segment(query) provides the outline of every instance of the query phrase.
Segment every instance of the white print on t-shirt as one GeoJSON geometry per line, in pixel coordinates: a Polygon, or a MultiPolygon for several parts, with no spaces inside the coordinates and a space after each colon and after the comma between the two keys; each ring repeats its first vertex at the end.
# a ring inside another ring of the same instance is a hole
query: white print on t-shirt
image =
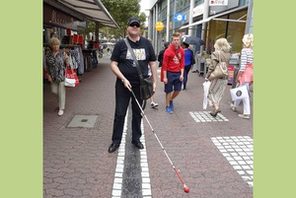
{"type": "Polygon", "coordinates": [[[179,64],[180,62],[179,63],[179,58],[175,55],[173,59],[173,60],[175,64],[179,64]]]}
{"type": "MultiPolygon", "coordinates": [[[[145,49],[143,48],[139,49],[133,49],[135,55],[138,61],[139,60],[146,60],[146,56],[145,49]]],[[[133,59],[129,51],[127,51],[126,59],[128,59],[133,60],[133,59]]]]}

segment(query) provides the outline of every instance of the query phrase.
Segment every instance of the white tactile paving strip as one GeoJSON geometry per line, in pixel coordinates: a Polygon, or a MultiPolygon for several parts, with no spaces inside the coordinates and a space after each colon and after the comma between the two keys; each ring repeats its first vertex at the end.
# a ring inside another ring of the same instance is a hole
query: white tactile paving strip
{"type": "Polygon", "coordinates": [[[118,150],[117,162],[114,179],[112,193],[112,198],[120,198],[122,193],[123,172],[124,168],[125,152],[125,148],[127,131],[127,127],[128,115],[129,111],[127,111],[125,119],[124,127],[122,136],[122,140],[120,146],[118,150]]]}
{"type": "MultiPolygon", "coordinates": [[[[120,198],[122,193],[123,172],[124,168],[125,153],[125,149],[127,130],[128,112],[127,110],[122,138],[122,139],[118,152],[117,163],[116,167],[114,180],[112,194],[112,198],[120,198]]],[[[140,139],[144,146],[144,149],[140,150],[140,154],[141,158],[140,162],[141,164],[142,188],[142,197],[145,198],[152,198],[151,186],[150,181],[149,171],[147,157],[146,146],[145,142],[144,129],[143,121],[142,119],[141,127],[142,131],[142,135],[140,139]]]]}
{"type": "Polygon", "coordinates": [[[149,171],[147,157],[146,146],[145,142],[144,129],[143,121],[142,119],[141,127],[142,131],[142,135],[140,139],[144,146],[144,149],[140,150],[141,162],[141,167],[142,173],[141,171],[142,181],[142,194],[143,198],[152,198],[151,188],[150,181],[149,171]]]}
{"type": "Polygon", "coordinates": [[[200,111],[196,112],[189,112],[189,113],[194,120],[194,121],[198,123],[205,122],[218,122],[229,121],[223,114],[219,113],[218,113],[216,117],[214,117],[210,115],[210,111],[200,111]]]}
{"type": "Polygon", "coordinates": [[[250,187],[253,187],[253,139],[248,136],[231,136],[227,137],[212,137],[211,139],[212,141],[223,155],[242,178],[245,182],[247,182],[250,187]]]}

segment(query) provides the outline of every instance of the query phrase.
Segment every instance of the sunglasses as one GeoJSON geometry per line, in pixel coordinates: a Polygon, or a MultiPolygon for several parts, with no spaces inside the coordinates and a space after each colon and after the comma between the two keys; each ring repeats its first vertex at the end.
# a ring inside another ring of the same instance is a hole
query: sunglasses
{"type": "Polygon", "coordinates": [[[133,23],[128,26],[132,27],[136,26],[138,29],[140,26],[141,25],[137,23],[133,23]]]}

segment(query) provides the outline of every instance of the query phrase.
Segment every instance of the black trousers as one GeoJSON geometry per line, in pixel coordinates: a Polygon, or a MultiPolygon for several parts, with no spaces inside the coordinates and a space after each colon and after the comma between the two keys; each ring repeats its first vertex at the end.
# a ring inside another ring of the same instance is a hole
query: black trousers
{"type": "Polygon", "coordinates": [[[183,85],[185,89],[187,84],[188,78],[188,74],[191,68],[191,66],[185,66],[184,69],[184,74],[183,85]]]}
{"type": "MultiPolygon", "coordinates": [[[[130,101],[130,99],[132,99],[132,103],[131,101],[132,107],[132,141],[137,142],[138,142],[142,134],[141,129],[141,120],[142,118],[141,111],[138,106],[131,92],[125,87],[121,81],[117,79],[115,87],[116,104],[115,111],[113,127],[113,132],[112,139],[113,143],[117,143],[120,144],[121,142],[124,124],[126,114],[130,101]]],[[[140,96],[140,92],[139,85],[137,84],[130,84],[132,85],[132,89],[137,99],[141,106],[142,106],[143,100],[141,100],[140,96]]]]}

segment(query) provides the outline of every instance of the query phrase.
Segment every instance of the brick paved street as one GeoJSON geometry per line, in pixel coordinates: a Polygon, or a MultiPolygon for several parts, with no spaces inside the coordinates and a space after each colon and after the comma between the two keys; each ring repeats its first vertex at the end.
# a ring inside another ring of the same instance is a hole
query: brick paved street
{"type": "MultiPolygon", "coordinates": [[[[145,120],[144,124],[145,142],[150,182],[150,186],[141,184],[141,169],[146,166],[131,165],[137,163],[142,163],[146,158],[130,144],[130,136],[127,135],[124,166],[121,197],[179,198],[183,197],[200,198],[251,198],[253,190],[251,184],[253,180],[252,147],[252,120],[245,120],[238,117],[230,108],[230,95],[228,89],[222,102],[221,111],[224,118],[219,121],[209,121],[201,116],[205,111],[202,107],[203,92],[202,88],[203,78],[194,73],[190,73],[187,90],[181,92],[174,102],[176,111],[172,114],[164,112],[164,99],[163,84],[159,82],[155,99],[159,104],[158,110],[150,108],[149,100],[145,112],[159,138],[176,167],[180,169],[185,182],[191,190],[189,194],[184,193],[183,188],[165,155],[145,120]],[[205,120],[198,122],[199,118],[205,120]]],[[[77,88],[67,88],[65,114],[59,118],[55,109],[57,105],[54,97],[50,92],[49,83],[44,85],[44,189],[44,198],[58,197],[65,198],[110,198],[114,189],[115,174],[118,158],[117,152],[110,154],[106,151],[111,142],[114,108],[114,92],[115,78],[109,67],[107,58],[102,58],[98,67],[90,72],[85,73],[82,77],[82,81],[77,88]],[[67,127],[75,115],[90,115],[97,116],[93,127],[67,127]]],[[[127,122],[127,134],[131,133],[130,121],[131,115],[127,122]]],[[[242,111],[242,105],[238,109],[242,111]]],[[[142,171],[142,182],[144,176],[142,171]]]]}

